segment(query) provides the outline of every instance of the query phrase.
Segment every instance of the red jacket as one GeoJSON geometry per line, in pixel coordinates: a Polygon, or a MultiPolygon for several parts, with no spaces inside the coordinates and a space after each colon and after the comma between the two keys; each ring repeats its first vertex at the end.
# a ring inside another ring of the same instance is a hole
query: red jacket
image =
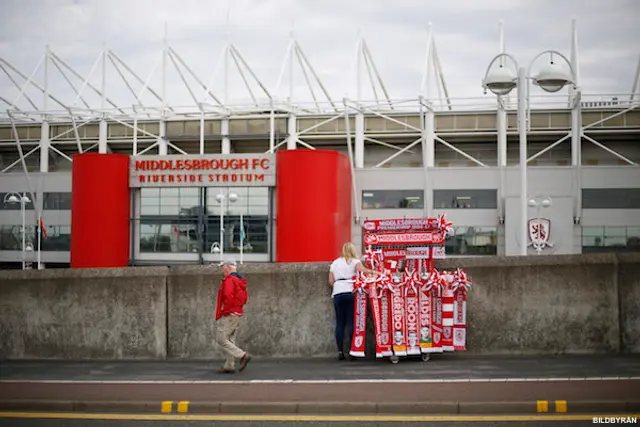
{"type": "Polygon", "coordinates": [[[232,273],[223,279],[220,287],[218,291],[216,314],[216,321],[222,316],[226,316],[231,314],[244,315],[243,307],[246,303],[248,299],[248,293],[246,287],[247,281],[236,273],[232,273]]]}

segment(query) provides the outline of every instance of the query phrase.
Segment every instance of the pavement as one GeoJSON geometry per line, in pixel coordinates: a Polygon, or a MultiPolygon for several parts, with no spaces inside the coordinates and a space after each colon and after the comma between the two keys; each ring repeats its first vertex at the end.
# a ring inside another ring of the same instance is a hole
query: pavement
{"type": "MultiPolygon", "coordinates": [[[[277,415],[289,420],[302,416],[321,417],[297,420],[311,422],[336,417],[332,422],[340,422],[343,416],[371,416],[372,424],[378,417],[417,416],[546,415],[568,416],[578,414],[640,414],[640,355],[523,357],[481,357],[458,354],[433,355],[430,361],[403,359],[396,365],[384,360],[341,361],[324,359],[254,359],[244,372],[230,375],[215,372],[221,361],[108,362],[26,361],[0,361],[0,420],[33,412],[91,414],[141,414],[158,415],[168,422],[172,416],[195,422],[213,419],[220,421],[242,421],[224,417],[277,415]]],[[[426,424],[429,418],[418,420],[426,424]]]]}

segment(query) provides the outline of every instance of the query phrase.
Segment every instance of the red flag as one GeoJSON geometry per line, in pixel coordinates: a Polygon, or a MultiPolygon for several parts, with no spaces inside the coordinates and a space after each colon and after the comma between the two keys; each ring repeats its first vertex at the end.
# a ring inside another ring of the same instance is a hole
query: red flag
{"type": "Polygon", "coordinates": [[[42,232],[42,233],[45,238],[47,238],[47,231],[44,225],[42,218],[40,218],[40,225],[42,232]]]}

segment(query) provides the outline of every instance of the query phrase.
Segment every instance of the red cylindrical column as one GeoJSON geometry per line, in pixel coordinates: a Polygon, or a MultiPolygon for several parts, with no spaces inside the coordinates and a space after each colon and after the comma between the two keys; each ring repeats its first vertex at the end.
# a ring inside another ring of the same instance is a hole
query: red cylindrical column
{"type": "Polygon", "coordinates": [[[276,221],[276,262],[328,262],[340,255],[342,245],[351,240],[351,171],[348,158],[339,152],[330,150],[282,150],[277,152],[276,221]]]}
{"type": "Polygon", "coordinates": [[[129,156],[117,154],[84,153],[73,156],[72,173],[71,261],[71,268],[118,267],[128,266],[130,250],[130,229],[129,220],[130,210],[129,175],[129,156]]]}

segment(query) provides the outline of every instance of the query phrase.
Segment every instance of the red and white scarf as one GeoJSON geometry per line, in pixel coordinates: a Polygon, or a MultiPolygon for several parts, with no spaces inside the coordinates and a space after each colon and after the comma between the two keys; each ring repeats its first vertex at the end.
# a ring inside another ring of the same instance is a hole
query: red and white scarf
{"type": "Polygon", "coordinates": [[[453,345],[455,351],[466,351],[466,305],[467,293],[473,283],[468,278],[465,272],[458,268],[454,273],[454,281],[452,285],[452,290],[454,295],[453,310],[453,345]]]}
{"type": "Polygon", "coordinates": [[[405,307],[406,316],[405,320],[406,326],[406,335],[407,339],[406,346],[407,355],[419,355],[421,352],[419,339],[420,335],[419,318],[419,305],[420,291],[419,293],[420,280],[419,273],[415,270],[405,270],[404,285],[405,307]]]}

